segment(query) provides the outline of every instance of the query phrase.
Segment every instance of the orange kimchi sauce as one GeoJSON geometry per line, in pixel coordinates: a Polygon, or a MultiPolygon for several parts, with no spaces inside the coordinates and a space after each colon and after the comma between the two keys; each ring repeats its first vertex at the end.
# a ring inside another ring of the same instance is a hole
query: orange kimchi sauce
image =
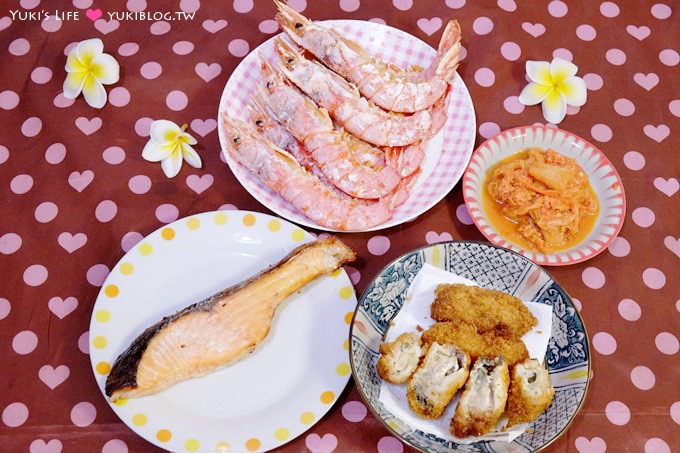
{"type": "Polygon", "coordinates": [[[488,170],[483,186],[482,195],[482,206],[490,225],[505,239],[524,249],[542,253],[551,253],[569,249],[586,239],[593,229],[598,218],[600,210],[599,200],[589,181],[585,189],[598,202],[597,211],[593,214],[582,216],[579,220],[579,231],[558,247],[545,247],[541,249],[535,244],[523,236],[518,230],[518,222],[504,214],[500,203],[491,196],[488,187],[494,171],[504,164],[517,160],[528,158],[528,150],[522,150],[498,162],[488,170]]]}

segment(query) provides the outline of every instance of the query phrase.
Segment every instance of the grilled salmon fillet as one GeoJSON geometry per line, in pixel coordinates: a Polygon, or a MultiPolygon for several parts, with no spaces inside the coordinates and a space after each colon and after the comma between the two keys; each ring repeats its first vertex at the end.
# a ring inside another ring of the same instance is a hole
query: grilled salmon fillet
{"type": "Polygon", "coordinates": [[[244,281],[162,319],[142,332],[122,354],[116,359],[106,380],[105,391],[112,401],[122,398],[138,397],[158,392],[184,380],[201,376],[229,365],[253,350],[268,334],[276,308],[290,295],[321,275],[331,272],[356,258],[355,252],[335,237],[327,237],[298,247],[277,264],[244,281]]]}

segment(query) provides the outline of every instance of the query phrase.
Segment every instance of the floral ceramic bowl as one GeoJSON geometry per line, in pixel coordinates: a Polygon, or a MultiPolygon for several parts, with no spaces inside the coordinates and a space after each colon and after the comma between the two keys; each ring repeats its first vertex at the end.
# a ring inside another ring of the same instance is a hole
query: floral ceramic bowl
{"type": "Polygon", "coordinates": [[[472,220],[482,233],[492,244],[499,245],[519,253],[539,264],[552,266],[573,264],[592,258],[607,248],[616,237],[621,228],[625,217],[626,203],[623,185],[616,170],[603,152],[587,141],[569,132],[557,128],[544,126],[525,126],[506,130],[485,142],[475,150],[462,180],[464,200],[472,220]],[[599,200],[600,206],[599,214],[590,233],[579,242],[567,249],[551,253],[542,253],[526,249],[502,234],[491,224],[483,203],[483,190],[488,171],[496,164],[517,152],[532,147],[555,150],[565,156],[573,158],[588,174],[591,187],[599,200]]]}
{"type": "Polygon", "coordinates": [[[360,299],[350,327],[350,359],[354,380],[362,397],[375,416],[396,436],[409,445],[421,451],[432,453],[469,452],[525,453],[539,451],[551,444],[567,430],[586,398],[590,373],[590,345],[584,323],[568,294],[544,269],[522,255],[503,248],[483,243],[464,241],[452,241],[432,245],[410,251],[389,264],[370,282],[360,299]],[[485,441],[465,444],[412,426],[387,408],[380,399],[382,380],[376,372],[380,344],[384,339],[393,319],[402,309],[409,289],[416,276],[426,263],[470,280],[480,286],[505,292],[516,296],[523,300],[549,305],[552,309],[552,325],[544,362],[549,370],[551,382],[556,391],[551,406],[526,428],[524,433],[512,441],[485,441]]]}

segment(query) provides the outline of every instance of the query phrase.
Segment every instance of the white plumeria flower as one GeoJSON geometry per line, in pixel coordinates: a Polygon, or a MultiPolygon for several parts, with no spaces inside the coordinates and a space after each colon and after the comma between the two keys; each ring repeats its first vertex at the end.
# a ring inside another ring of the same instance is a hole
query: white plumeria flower
{"type": "Polygon", "coordinates": [[[197,143],[196,139],[189,134],[185,132],[187,125],[180,127],[172,121],[162,119],[153,121],[150,128],[150,138],[142,152],[142,157],[146,160],[152,162],[161,162],[161,166],[163,171],[169,179],[177,175],[181,169],[183,160],[195,168],[200,168],[202,164],[200,157],[191,146],[197,143]]]}
{"type": "Polygon", "coordinates": [[[576,75],[578,68],[575,64],[560,58],[554,58],[550,63],[546,61],[526,61],[526,70],[530,83],[522,91],[518,100],[525,105],[534,105],[542,103],[542,110],[544,118],[550,123],[559,124],[565,117],[568,105],[579,107],[585,104],[587,97],[587,89],[584,80],[576,75]]]}
{"type": "Polygon", "coordinates": [[[103,85],[109,85],[115,83],[119,80],[119,74],[120,70],[118,62],[111,55],[103,53],[103,42],[98,37],[79,42],[69,53],[65,67],[67,75],[63,85],[63,94],[65,98],[74,99],[82,92],[87,103],[94,108],[102,108],[107,100],[107,94],[103,85]]]}

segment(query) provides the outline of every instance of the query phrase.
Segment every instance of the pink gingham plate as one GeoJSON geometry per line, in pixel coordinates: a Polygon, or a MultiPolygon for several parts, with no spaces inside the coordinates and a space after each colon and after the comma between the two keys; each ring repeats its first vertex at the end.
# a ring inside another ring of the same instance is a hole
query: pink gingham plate
{"type": "MultiPolygon", "coordinates": [[[[470,95],[462,79],[457,74],[448,99],[448,119],[441,131],[429,141],[421,171],[407,201],[396,209],[388,221],[371,229],[376,230],[388,228],[411,220],[425,212],[441,200],[461,178],[473,151],[476,132],[475,113],[470,95]]],[[[345,36],[359,42],[371,53],[402,67],[418,65],[426,68],[437,52],[423,41],[403,31],[377,23],[354,20],[329,20],[321,23],[338,29],[345,36]]],[[[221,112],[227,112],[232,118],[248,119],[247,104],[255,88],[262,80],[259,67],[260,56],[271,62],[277,61],[273,37],[256,48],[241,61],[227,82],[219,104],[218,127],[220,142],[224,151],[224,130],[220,117],[221,112]]],[[[262,183],[223,151],[223,157],[238,180],[258,201],[278,215],[301,225],[321,230],[338,231],[314,223],[262,183]]]]}
{"type": "Polygon", "coordinates": [[[463,194],[466,205],[472,219],[481,232],[492,244],[501,246],[522,254],[538,264],[557,266],[578,263],[592,258],[607,248],[616,237],[621,228],[625,217],[626,203],[623,184],[615,168],[603,153],[589,142],[569,132],[552,127],[535,125],[514,128],[502,132],[484,143],[475,150],[463,178],[463,194]],[[575,159],[582,168],[588,173],[590,182],[600,202],[600,213],[591,233],[578,244],[568,249],[558,252],[546,254],[526,250],[505,238],[489,223],[482,205],[482,192],[488,170],[495,164],[514,153],[529,147],[550,148],[564,155],[575,159]]]}

